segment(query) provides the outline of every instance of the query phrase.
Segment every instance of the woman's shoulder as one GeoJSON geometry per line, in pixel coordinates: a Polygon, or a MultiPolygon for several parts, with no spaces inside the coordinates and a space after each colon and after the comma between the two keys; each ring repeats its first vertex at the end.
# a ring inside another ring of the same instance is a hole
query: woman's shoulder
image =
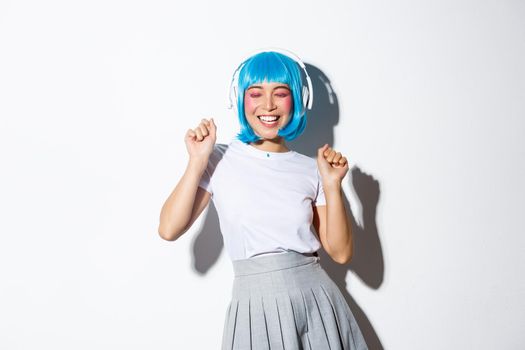
{"type": "Polygon", "coordinates": [[[209,162],[216,164],[223,158],[226,153],[228,149],[228,144],[222,143],[216,143],[212,152],[209,158],[209,162]]]}
{"type": "Polygon", "coordinates": [[[228,149],[232,149],[236,147],[238,142],[239,141],[235,138],[233,138],[224,142],[219,142],[214,145],[214,151],[217,152],[224,154],[228,149]]]}
{"type": "Polygon", "coordinates": [[[294,169],[299,170],[303,175],[313,179],[317,179],[318,175],[318,167],[317,160],[314,158],[305,154],[294,151],[294,157],[289,160],[294,165],[291,165],[294,169]]]}
{"type": "Polygon", "coordinates": [[[227,150],[229,146],[229,144],[223,143],[216,143],[214,146],[214,152],[220,153],[224,154],[227,150]]]}
{"type": "Polygon", "coordinates": [[[306,166],[315,167],[317,166],[317,162],[315,158],[312,157],[302,153],[295,151],[294,150],[295,157],[297,160],[298,161],[305,164],[306,166]]]}

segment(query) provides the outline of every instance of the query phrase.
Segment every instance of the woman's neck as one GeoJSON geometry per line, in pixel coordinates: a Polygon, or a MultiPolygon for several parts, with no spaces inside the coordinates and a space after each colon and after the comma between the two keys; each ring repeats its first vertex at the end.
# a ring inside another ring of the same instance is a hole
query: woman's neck
{"type": "Polygon", "coordinates": [[[250,145],[260,150],[270,152],[276,152],[280,153],[289,151],[288,147],[286,146],[284,138],[280,137],[272,140],[268,139],[262,139],[255,142],[250,142],[250,145]]]}

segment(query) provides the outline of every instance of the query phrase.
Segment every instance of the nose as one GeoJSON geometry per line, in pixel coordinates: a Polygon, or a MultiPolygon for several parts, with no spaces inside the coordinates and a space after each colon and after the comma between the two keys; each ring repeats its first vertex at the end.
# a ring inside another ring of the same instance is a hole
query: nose
{"type": "Polygon", "coordinates": [[[268,95],[265,102],[265,106],[268,111],[270,111],[276,108],[274,101],[274,99],[272,95],[268,95]]]}

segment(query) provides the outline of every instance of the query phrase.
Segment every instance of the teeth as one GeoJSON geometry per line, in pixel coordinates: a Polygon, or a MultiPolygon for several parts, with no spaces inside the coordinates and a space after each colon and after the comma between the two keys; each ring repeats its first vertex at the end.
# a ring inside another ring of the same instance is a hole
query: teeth
{"type": "Polygon", "coordinates": [[[271,122],[277,120],[278,118],[278,116],[259,116],[260,119],[267,122],[271,122]]]}

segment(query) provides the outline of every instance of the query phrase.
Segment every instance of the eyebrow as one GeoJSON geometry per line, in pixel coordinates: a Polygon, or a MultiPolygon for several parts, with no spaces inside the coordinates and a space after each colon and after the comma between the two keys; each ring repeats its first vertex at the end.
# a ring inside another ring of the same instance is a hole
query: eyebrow
{"type": "MultiPolygon", "coordinates": [[[[273,90],[277,89],[282,88],[286,89],[290,91],[290,88],[285,85],[278,85],[280,86],[276,86],[273,90]]],[[[251,86],[247,89],[245,90],[255,89],[253,88],[262,89],[262,86],[258,85],[253,85],[251,86]]]]}

